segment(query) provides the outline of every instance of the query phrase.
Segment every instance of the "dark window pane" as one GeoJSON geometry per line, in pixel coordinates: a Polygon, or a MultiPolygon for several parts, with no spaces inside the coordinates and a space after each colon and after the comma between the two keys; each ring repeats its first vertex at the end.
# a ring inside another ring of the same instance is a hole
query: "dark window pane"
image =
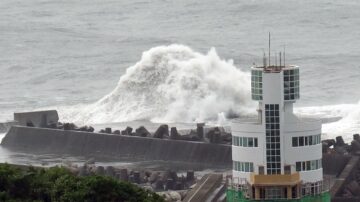
{"type": "Polygon", "coordinates": [[[248,138],[244,137],[243,140],[243,145],[244,147],[248,147],[248,138]]]}
{"type": "Polygon", "coordinates": [[[298,138],[297,137],[293,137],[292,140],[292,145],[293,147],[297,147],[298,145],[298,138]]]}
{"type": "Polygon", "coordinates": [[[304,146],[304,137],[299,137],[299,146],[304,146]]]}
{"type": "Polygon", "coordinates": [[[248,138],[248,145],[249,147],[253,147],[254,145],[253,138],[248,138]]]}

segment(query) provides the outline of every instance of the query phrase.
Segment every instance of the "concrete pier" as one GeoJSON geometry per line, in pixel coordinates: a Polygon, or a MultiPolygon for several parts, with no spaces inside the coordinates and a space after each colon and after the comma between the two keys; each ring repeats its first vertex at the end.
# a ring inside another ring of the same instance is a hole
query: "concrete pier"
{"type": "Polygon", "coordinates": [[[231,167],[231,145],[215,144],[210,144],[202,142],[197,142],[155,138],[119,135],[103,133],[97,133],[81,131],[28,127],[18,126],[13,126],[3,139],[1,145],[7,148],[12,149],[44,153],[58,153],[110,159],[145,160],[156,160],[193,163],[221,167],[231,167]]]}

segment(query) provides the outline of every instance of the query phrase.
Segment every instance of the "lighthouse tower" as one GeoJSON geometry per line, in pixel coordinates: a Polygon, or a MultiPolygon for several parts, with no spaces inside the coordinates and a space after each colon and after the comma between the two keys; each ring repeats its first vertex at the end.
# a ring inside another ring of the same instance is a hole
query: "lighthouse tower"
{"type": "Polygon", "coordinates": [[[233,163],[232,178],[227,191],[227,201],[312,201],[330,201],[330,197],[324,186],[323,179],[321,133],[321,122],[317,120],[307,119],[296,116],[293,112],[293,105],[300,97],[300,87],[299,66],[281,64],[281,59],[278,65],[266,65],[267,60],[264,56],[264,65],[251,67],[251,87],[252,99],[258,102],[258,118],[251,120],[236,119],[231,123],[232,137],[232,157],[233,163]]]}

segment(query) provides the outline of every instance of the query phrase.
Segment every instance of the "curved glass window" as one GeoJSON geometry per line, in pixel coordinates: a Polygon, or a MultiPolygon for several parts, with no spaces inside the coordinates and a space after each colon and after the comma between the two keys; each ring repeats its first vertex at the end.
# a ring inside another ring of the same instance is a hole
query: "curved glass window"
{"type": "Polygon", "coordinates": [[[237,171],[246,172],[254,172],[254,167],[252,162],[243,162],[233,161],[233,170],[237,171]]]}
{"type": "Polygon", "coordinates": [[[247,147],[258,147],[258,138],[252,137],[242,137],[232,136],[232,141],[234,146],[247,147]]]}
{"type": "Polygon", "coordinates": [[[293,100],[298,99],[300,98],[299,87],[300,86],[299,81],[299,69],[293,69],[289,70],[285,70],[283,71],[284,87],[284,100],[293,100]]]}
{"type": "Polygon", "coordinates": [[[296,162],[296,171],[303,171],[316,170],[322,168],[322,160],[320,159],[318,160],[304,161],[300,162],[296,162]]]}
{"type": "Polygon", "coordinates": [[[262,83],[263,85],[262,78],[262,71],[260,70],[252,70],[251,73],[251,85],[252,99],[255,100],[261,100],[263,99],[262,94],[263,96],[262,89],[262,83]]]}
{"type": "Polygon", "coordinates": [[[319,134],[317,135],[306,136],[292,137],[292,146],[295,147],[307,146],[316,145],[321,143],[321,135],[319,134]]]}

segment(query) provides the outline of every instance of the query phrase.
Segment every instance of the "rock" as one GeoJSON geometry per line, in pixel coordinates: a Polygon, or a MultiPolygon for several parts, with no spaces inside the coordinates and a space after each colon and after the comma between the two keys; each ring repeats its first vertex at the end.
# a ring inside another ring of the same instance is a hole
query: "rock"
{"type": "Polygon", "coordinates": [[[148,180],[149,180],[150,183],[154,183],[158,178],[159,177],[159,173],[157,172],[152,172],[148,180]]]}
{"type": "Polygon", "coordinates": [[[360,142],[355,140],[354,139],[351,143],[352,150],[353,152],[358,151],[360,150],[360,142]]]}
{"type": "Polygon", "coordinates": [[[108,127],[109,128],[105,128],[105,133],[111,134],[112,133],[112,129],[108,127]]]}
{"type": "Polygon", "coordinates": [[[130,136],[132,133],[133,128],[132,128],[128,126],[127,126],[125,130],[121,132],[122,135],[126,135],[130,136]]]}
{"type": "Polygon", "coordinates": [[[353,139],[360,142],[360,135],[358,134],[354,134],[353,137],[353,139]]]}
{"type": "Polygon", "coordinates": [[[329,149],[329,147],[327,142],[322,142],[322,153],[327,153],[329,149]]]}
{"type": "Polygon", "coordinates": [[[96,166],[95,174],[100,175],[104,175],[105,174],[105,170],[103,166],[98,166],[97,168],[96,166]]]}
{"type": "Polygon", "coordinates": [[[165,136],[169,136],[169,132],[168,125],[164,124],[162,126],[161,124],[154,134],[153,138],[154,137],[155,138],[159,138],[161,139],[165,137],[165,136]]]}
{"type": "Polygon", "coordinates": [[[174,180],[175,181],[179,180],[178,179],[178,177],[176,171],[169,171],[169,173],[168,177],[174,180]]]}
{"type": "Polygon", "coordinates": [[[175,190],[183,190],[184,188],[184,184],[181,182],[176,182],[173,188],[175,190]]]}
{"type": "Polygon", "coordinates": [[[88,174],[87,166],[85,164],[83,167],[82,165],[79,169],[79,171],[78,175],[82,177],[84,176],[88,176],[89,172],[88,174]]]}
{"type": "Polygon", "coordinates": [[[132,128],[128,126],[128,128],[127,126],[125,130],[129,136],[130,135],[131,135],[133,128],[132,128]]]}
{"type": "Polygon", "coordinates": [[[138,184],[142,183],[141,182],[140,172],[138,171],[134,171],[133,174],[133,179],[134,181],[133,182],[138,184]]]}
{"type": "Polygon", "coordinates": [[[337,136],[336,139],[336,146],[344,146],[345,144],[344,140],[343,140],[342,136],[337,136]]]}
{"type": "Polygon", "coordinates": [[[172,139],[176,140],[180,139],[180,136],[178,132],[176,127],[171,127],[170,132],[170,139],[172,139]]]}
{"type": "Polygon", "coordinates": [[[115,177],[115,171],[114,167],[110,166],[107,166],[105,170],[105,174],[108,176],[113,177],[115,177]]]}
{"type": "Polygon", "coordinates": [[[327,139],[322,141],[323,143],[327,143],[328,147],[334,146],[336,143],[334,139],[327,139]]]}
{"type": "Polygon", "coordinates": [[[204,125],[206,124],[202,123],[198,123],[197,126],[197,135],[201,141],[204,137],[204,125]]]}
{"type": "Polygon", "coordinates": [[[129,180],[128,174],[128,170],[126,169],[120,169],[119,178],[120,180],[127,181],[129,180]]]}
{"type": "Polygon", "coordinates": [[[342,154],[343,154],[343,155],[348,153],[347,147],[343,146],[335,146],[334,149],[337,153],[342,154]]]}
{"type": "Polygon", "coordinates": [[[223,133],[223,136],[222,134],[221,139],[223,142],[230,143],[232,142],[232,137],[231,133],[223,133]]]}
{"type": "Polygon", "coordinates": [[[167,182],[165,181],[169,178],[170,174],[170,172],[168,169],[167,171],[163,171],[159,173],[159,180],[160,178],[163,182],[167,182]]]}
{"type": "Polygon", "coordinates": [[[190,170],[188,171],[187,172],[186,177],[186,181],[189,182],[191,182],[195,180],[194,173],[194,171],[190,170]]]}
{"type": "Polygon", "coordinates": [[[87,126],[83,126],[78,129],[80,131],[88,131],[88,127],[87,126]]]}
{"type": "Polygon", "coordinates": [[[152,173],[150,172],[152,171],[145,171],[144,175],[147,177],[150,177],[152,173]]]}
{"type": "Polygon", "coordinates": [[[135,130],[135,136],[146,137],[151,136],[150,132],[143,126],[141,126],[135,130]]]}
{"type": "Polygon", "coordinates": [[[88,132],[94,132],[94,128],[91,126],[88,127],[88,132]]]}
{"type": "Polygon", "coordinates": [[[209,139],[210,143],[214,143],[217,144],[221,143],[221,132],[219,128],[218,127],[214,127],[216,128],[210,130],[207,134],[207,136],[209,139]]]}
{"type": "Polygon", "coordinates": [[[166,190],[173,190],[175,183],[175,181],[173,179],[169,178],[166,180],[165,189],[166,190]]]}
{"type": "Polygon", "coordinates": [[[120,130],[115,130],[113,133],[117,135],[120,135],[121,134],[120,130]]]}
{"type": "Polygon", "coordinates": [[[64,123],[63,128],[65,130],[75,130],[77,128],[75,124],[71,123],[64,123]]]}
{"type": "Polygon", "coordinates": [[[152,184],[152,187],[156,190],[164,190],[164,184],[162,180],[156,180],[158,181],[154,181],[156,182],[152,184]]]}

